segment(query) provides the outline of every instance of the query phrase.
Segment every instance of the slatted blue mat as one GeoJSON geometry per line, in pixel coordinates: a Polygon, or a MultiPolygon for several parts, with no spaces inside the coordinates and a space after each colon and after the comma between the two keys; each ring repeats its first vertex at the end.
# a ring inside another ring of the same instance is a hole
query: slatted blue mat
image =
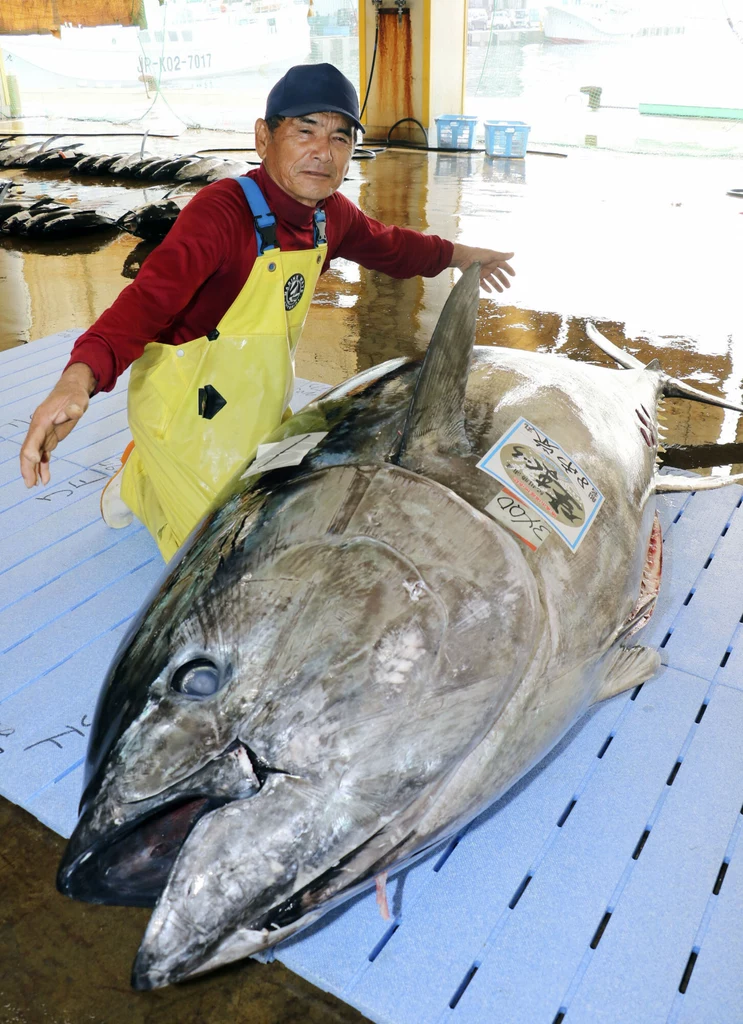
{"type": "MultiPolygon", "coordinates": [[[[743,845],[738,842],[743,822],[743,490],[734,486],[720,491],[659,499],[665,542],[664,578],[659,604],[642,641],[662,648],[666,667],[641,689],[593,708],[548,758],[460,837],[388,883],[392,921],[382,921],[373,894],[357,899],[301,936],[278,947],[275,955],[293,970],[352,1004],[378,1024],[655,1024],[739,1024],[743,1019],[743,845]]],[[[127,441],[124,382],[110,395],[96,396],[83,424],[59,448],[49,488],[28,492],[18,478],[17,455],[32,410],[57,379],[77,332],[62,333],[0,355],[0,791],[64,836],[74,827],[86,740],[98,687],[127,623],[163,569],[155,546],[141,525],[110,532],[99,519],[97,497],[127,441]]],[[[306,399],[320,387],[305,381],[298,391],[306,399]]]]}

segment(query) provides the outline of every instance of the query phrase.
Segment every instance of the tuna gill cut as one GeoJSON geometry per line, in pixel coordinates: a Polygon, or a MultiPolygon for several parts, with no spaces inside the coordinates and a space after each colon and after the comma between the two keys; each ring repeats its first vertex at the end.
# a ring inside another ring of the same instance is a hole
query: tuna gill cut
{"type": "Polygon", "coordinates": [[[661,553],[655,510],[657,411],[666,379],[656,366],[613,370],[553,355],[474,345],[480,267],[467,269],[449,297],[423,363],[397,359],[354,377],[290,419],[269,439],[279,447],[242,472],[176,557],[122,644],[102,690],[91,734],[80,819],[60,866],[60,890],[83,900],[155,906],[132,973],[136,988],[160,987],[264,950],[456,832],[505,792],[553,747],[592,703],[646,681],[660,666],[657,652],[625,644],[651,613],[659,585],[661,553]],[[289,448],[308,454],[292,466],[289,448]]]}

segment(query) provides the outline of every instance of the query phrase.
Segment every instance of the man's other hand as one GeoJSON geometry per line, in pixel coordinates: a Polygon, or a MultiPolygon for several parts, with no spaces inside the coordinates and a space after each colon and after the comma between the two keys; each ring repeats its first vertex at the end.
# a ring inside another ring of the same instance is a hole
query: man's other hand
{"type": "Polygon", "coordinates": [[[510,282],[507,275],[515,276],[515,272],[508,261],[514,256],[513,252],[501,252],[488,249],[468,246],[458,243],[454,243],[454,250],[450,266],[465,271],[473,262],[480,262],[480,285],[487,292],[497,291],[502,292],[504,288],[510,288],[510,282]]]}
{"type": "Polygon", "coordinates": [[[66,369],[50,394],[35,411],[20,453],[21,474],[27,487],[32,487],[41,482],[46,485],[50,480],[49,458],[51,453],[60,441],[66,437],[85,412],[96,383],[91,369],[84,363],[75,363],[66,369]]]}

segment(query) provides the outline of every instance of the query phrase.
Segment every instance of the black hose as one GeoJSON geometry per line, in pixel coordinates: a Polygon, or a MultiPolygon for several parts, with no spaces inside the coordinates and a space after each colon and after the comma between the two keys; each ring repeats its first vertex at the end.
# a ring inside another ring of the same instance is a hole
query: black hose
{"type": "Polygon", "coordinates": [[[373,56],[363,104],[361,108],[359,118],[363,117],[367,105],[374,72],[378,46],[379,30],[379,17],[377,14],[375,38],[373,52],[373,56]]]}
{"type": "MultiPolygon", "coordinates": [[[[126,133],[116,132],[82,132],[72,131],[70,132],[56,135],[55,138],[100,137],[130,137],[143,138],[143,132],[137,132],[126,133]]],[[[50,138],[52,133],[48,132],[19,132],[7,134],[0,132],[0,136],[4,139],[34,137],[50,138]]],[[[177,139],[181,136],[170,134],[157,134],[151,132],[147,133],[150,138],[177,139]]]]}
{"type": "MultiPolygon", "coordinates": [[[[425,141],[425,146],[421,147],[416,144],[408,144],[417,148],[428,148],[428,135],[426,130],[420,121],[412,117],[406,117],[400,119],[391,126],[388,132],[386,141],[387,145],[391,144],[390,136],[396,127],[401,124],[407,122],[412,122],[419,126],[423,134],[425,141]]],[[[398,142],[397,145],[407,145],[403,142],[398,142]]]]}

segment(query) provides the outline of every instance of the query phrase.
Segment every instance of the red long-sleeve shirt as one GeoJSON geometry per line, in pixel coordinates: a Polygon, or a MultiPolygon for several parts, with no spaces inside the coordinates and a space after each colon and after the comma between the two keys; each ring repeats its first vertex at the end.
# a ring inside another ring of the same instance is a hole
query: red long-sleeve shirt
{"type": "MultiPolygon", "coordinates": [[[[258,252],[252,216],[239,183],[227,178],[202,189],[181,212],[166,238],[145,262],[135,281],[126,287],[108,310],[76,341],[68,365],[77,361],[88,364],[97,380],[97,390],[111,390],[119,376],[142,353],[147,342],[155,341],[180,346],[211,331],[234,302],[249,274],[258,252]]],[[[436,276],[450,264],[454,247],[450,241],[408,229],[385,225],[367,216],[346,197],[336,192],[324,202],[327,219],[327,254],[322,272],[326,272],[333,257],[341,257],[395,277],[436,276]]],[[[286,193],[269,177],[262,165],[249,173],[258,183],[277,221],[277,241],[282,250],[299,250],[313,247],[313,208],[301,204],[286,193]]]]}

